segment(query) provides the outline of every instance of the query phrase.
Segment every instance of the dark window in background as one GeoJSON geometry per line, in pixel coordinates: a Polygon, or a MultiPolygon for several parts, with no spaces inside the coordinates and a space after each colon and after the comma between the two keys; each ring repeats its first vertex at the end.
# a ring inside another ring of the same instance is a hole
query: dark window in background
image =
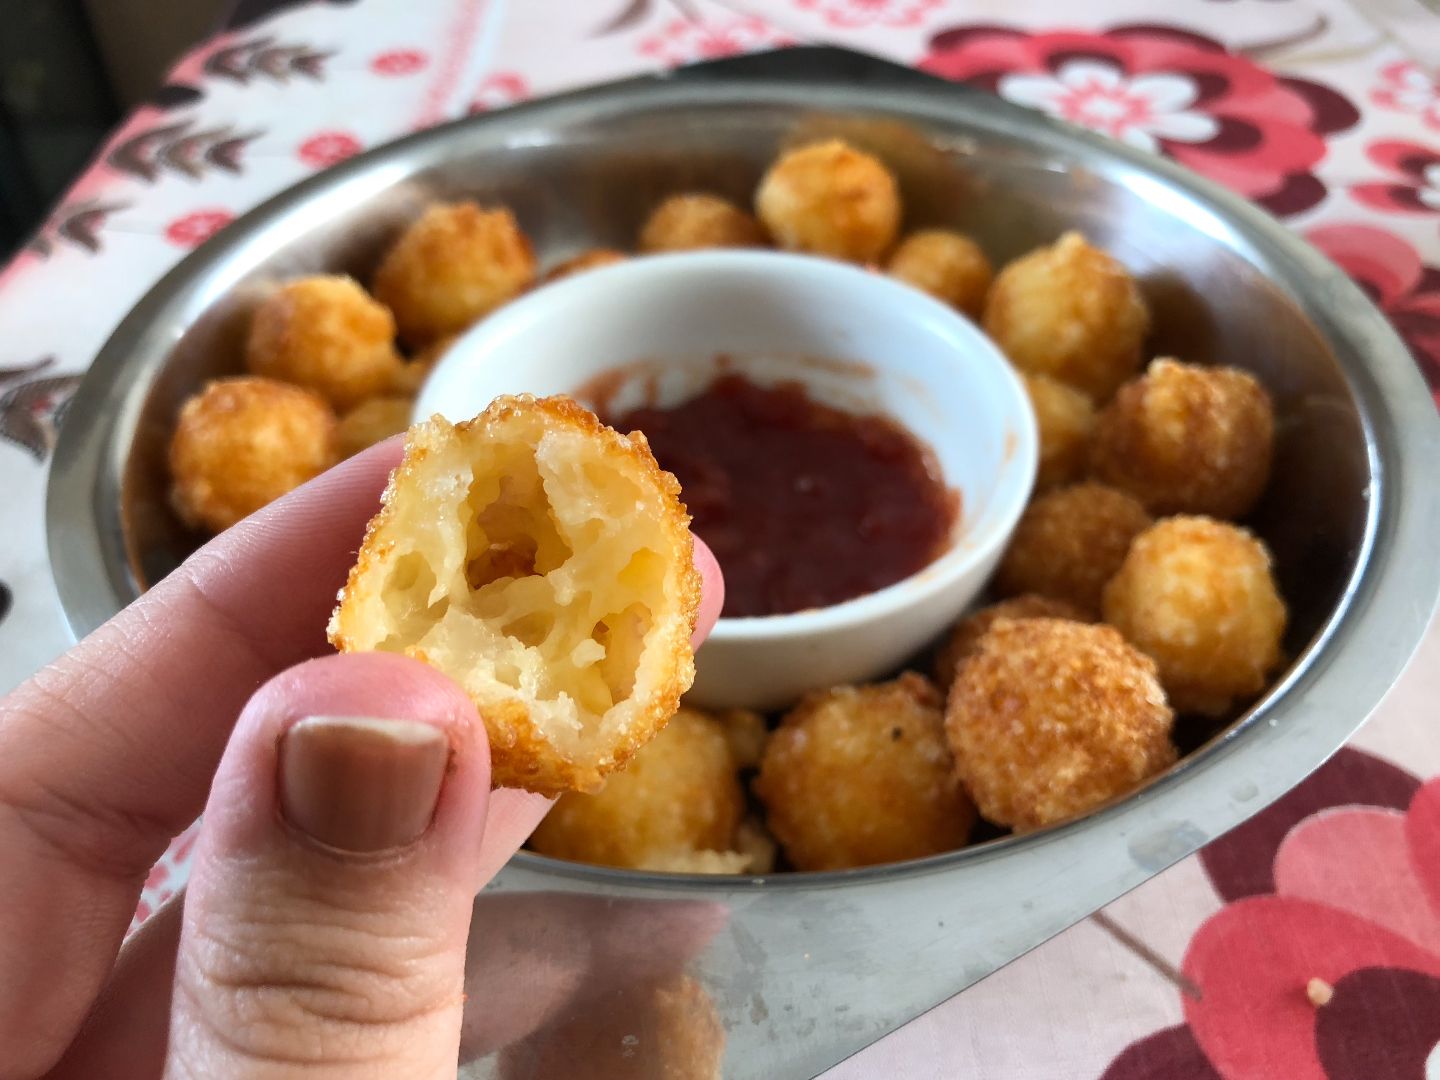
{"type": "Polygon", "coordinates": [[[131,107],[153,94],[170,65],[189,46],[238,16],[252,21],[275,7],[288,6],[287,0],[0,0],[0,262],[24,242],[92,156],[105,136],[131,107]]]}

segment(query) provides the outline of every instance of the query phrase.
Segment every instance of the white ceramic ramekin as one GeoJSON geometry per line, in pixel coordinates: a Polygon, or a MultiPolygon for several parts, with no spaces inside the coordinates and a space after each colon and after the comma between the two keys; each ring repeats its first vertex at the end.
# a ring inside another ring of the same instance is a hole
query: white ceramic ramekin
{"type": "Polygon", "coordinates": [[[946,306],[885,276],[834,261],[762,251],[708,251],[638,258],[547,285],[501,309],[462,336],[443,357],[420,395],[415,415],[469,419],[501,393],[570,394],[592,407],[622,409],[648,399],[672,405],[702,390],[724,369],[765,384],[798,379],[816,399],[850,411],[886,413],[931,447],[945,482],[960,493],[961,506],[949,548],[929,566],[890,587],[825,608],[775,616],[721,619],[697,657],[697,680],[688,700],[704,706],[780,707],[812,688],[871,679],[894,669],[953,622],[982,589],[1026,504],[1036,469],[1037,435],[1024,388],[1001,353],[972,323],[946,306]]]}

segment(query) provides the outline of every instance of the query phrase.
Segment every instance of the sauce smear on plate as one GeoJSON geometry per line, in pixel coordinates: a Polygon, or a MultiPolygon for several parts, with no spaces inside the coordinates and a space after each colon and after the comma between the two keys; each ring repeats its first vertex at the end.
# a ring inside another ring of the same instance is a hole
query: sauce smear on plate
{"type": "Polygon", "coordinates": [[[925,567],[945,549],[958,511],[958,496],[939,480],[928,449],[896,422],[881,416],[859,416],[816,402],[798,382],[763,388],[738,375],[724,375],[698,396],[673,407],[643,406],[605,418],[618,431],[643,430],[661,466],[677,475],[696,533],[711,547],[725,574],[724,617],[774,615],[824,607],[882,589],[925,567]]]}

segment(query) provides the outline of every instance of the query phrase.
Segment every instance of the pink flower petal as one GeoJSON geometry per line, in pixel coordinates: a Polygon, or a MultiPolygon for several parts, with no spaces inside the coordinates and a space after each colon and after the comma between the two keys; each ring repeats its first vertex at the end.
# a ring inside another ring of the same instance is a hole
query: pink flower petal
{"type": "Polygon", "coordinates": [[[1416,795],[1407,813],[1405,825],[1410,851],[1411,865],[1429,899],[1432,915],[1440,920],[1440,780],[1431,780],[1416,795]]]}
{"type": "Polygon", "coordinates": [[[1305,234],[1306,238],[1352,277],[1374,289],[1382,306],[1388,305],[1415,288],[1424,272],[1420,254],[1403,238],[1385,230],[1362,224],[1342,224],[1316,227],[1305,234]]]}
{"type": "Polygon", "coordinates": [[[1423,886],[1411,871],[1411,859],[1404,814],[1394,810],[1371,808],[1341,808],[1320,813],[1300,823],[1290,832],[1275,855],[1274,868],[1277,893],[1328,904],[1386,928],[1440,955],[1440,920],[1430,908],[1423,886]]]}
{"type": "Polygon", "coordinates": [[[1192,938],[1182,969],[1200,990],[1200,998],[1184,998],[1185,1015],[1197,1041],[1218,1072],[1229,1080],[1326,1080],[1316,1048],[1314,1007],[1307,998],[1306,986],[1313,977],[1333,985],[1349,972],[1368,967],[1399,967],[1440,977],[1440,957],[1385,929],[1338,909],[1310,901],[1280,896],[1259,896],[1232,903],[1207,920],[1192,938]]]}

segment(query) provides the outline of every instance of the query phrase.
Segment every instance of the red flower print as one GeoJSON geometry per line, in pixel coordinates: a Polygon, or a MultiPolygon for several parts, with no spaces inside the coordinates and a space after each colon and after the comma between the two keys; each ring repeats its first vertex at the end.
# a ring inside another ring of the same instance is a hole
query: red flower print
{"type": "Polygon", "coordinates": [[[822,16],[827,25],[837,28],[852,29],[874,26],[899,27],[911,27],[921,24],[926,13],[942,6],[945,0],[792,0],[796,8],[817,13],[822,16]]]}
{"type": "Polygon", "coordinates": [[[188,248],[196,247],[210,238],[234,220],[234,214],[225,209],[211,209],[192,212],[174,220],[167,227],[164,234],[167,240],[178,246],[188,248]]]}
{"type": "Polygon", "coordinates": [[[1350,193],[1357,201],[1380,211],[1407,213],[1440,213],[1440,153],[1418,144],[1395,140],[1384,140],[1367,145],[1366,155],[1378,166],[1397,175],[1399,182],[1384,182],[1360,184],[1351,188],[1350,193]]]}
{"type": "Polygon", "coordinates": [[[360,141],[354,136],[348,133],[339,131],[331,131],[318,134],[304,141],[299,147],[297,153],[301,161],[307,165],[319,169],[326,168],[337,164],[359,153],[363,149],[360,141]]]}
{"type": "Polygon", "coordinates": [[[1397,332],[1406,341],[1440,405],[1440,268],[1425,265],[1419,253],[1404,238],[1371,225],[1341,224],[1312,228],[1305,237],[1351,276],[1390,319],[1397,332]]]}
{"type": "MultiPolygon", "coordinates": [[[[1341,768],[1326,767],[1256,821],[1277,813],[1280,820],[1293,820],[1295,806],[1314,806],[1318,798],[1379,797],[1386,806],[1327,805],[1301,818],[1274,849],[1270,868],[1273,891],[1232,901],[1203,924],[1192,938],[1183,963],[1185,1024],[1136,1041],[1114,1060],[1102,1080],[1205,1080],[1282,1077],[1288,1080],[1421,1080],[1440,1066],[1440,777],[1417,789],[1405,810],[1390,805],[1414,779],[1358,751],[1346,750],[1341,768]],[[1359,791],[1342,788],[1346,781],[1359,781],[1359,791]]],[[[1254,832],[1252,856],[1272,853],[1265,836],[1254,832]]]]}
{"type": "Polygon", "coordinates": [[[529,86],[523,77],[513,72],[496,72],[486,77],[477,87],[468,111],[473,114],[503,108],[527,99],[531,96],[529,86]]]}
{"type": "Polygon", "coordinates": [[[1381,84],[1370,93],[1370,100],[1380,107],[1420,116],[1426,125],[1440,131],[1440,84],[1420,65],[1410,60],[1392,62],[1381,69],[1381,84]]]}
{"type": "Polygon", "coordinates": [[[671,66],[757,51],[793,44],[792,39],[762,18],[748,16],[718,21],[705,21],[678,19],[671,21],[657,33],[642,40],[638,48],[642,54],[671,66]]]}
{"type": "Polygon", "coordinates": [[[1209,38],[1167,26],[1122,26],[1100,33],[1057,31],[1032,34],[1012,28],[976,26],[936,34],[920,67],[942,76],[977,84],[1006,98],[1145,149],[1161,152],[1285,216],[1313,207],[1325,197],[1325,188],[1311,171],[1326,155],[1325,137],[1356,124],[1359,113],[1343,96],[1317,83],[1275,75],[1209,38]]]}
{"type": "Polygon", "coordinates": [[[375,74],[388,77],[402,77],[417,73],[428,65],[429,59],[425,52],[413,49],[400,49],[385,52],[377,55],[370,61],[370,68],[375,74]]]}

